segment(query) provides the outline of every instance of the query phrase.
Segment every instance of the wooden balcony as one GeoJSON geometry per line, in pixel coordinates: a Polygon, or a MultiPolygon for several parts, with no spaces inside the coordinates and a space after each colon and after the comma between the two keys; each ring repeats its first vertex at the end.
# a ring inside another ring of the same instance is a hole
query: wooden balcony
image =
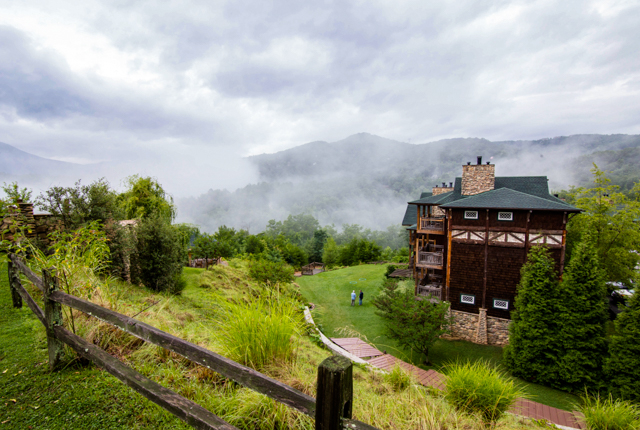
{"type": "Polygon", "coordinates": [[[434,269],[443,270],[444,252],[432,252],[418,251],[418,261],[416,266],[419,267],[434,269]]]}
{"type": "Polygon", "coordinates": [[[418,285],[417,290],[419,296],[423,296],[430,297],[433,301],[433,299],[442,300],[442,286],[439,284],[430,284],[428,285],[418,285]]]}
{"type": "Polygon", "coordinates": [[[445,218],[435,218],[421,217],[419,221],[418,232],[422,233],[437,234],[444,234],[445,230],[445,218]]]}

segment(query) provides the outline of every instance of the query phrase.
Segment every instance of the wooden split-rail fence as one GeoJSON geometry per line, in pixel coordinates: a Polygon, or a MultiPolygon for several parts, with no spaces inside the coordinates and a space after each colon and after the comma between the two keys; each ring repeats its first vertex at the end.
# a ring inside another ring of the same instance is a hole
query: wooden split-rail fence
{"type": "Polygon", "coordinates": [[[48,345],[49,365],[52,371],[58,368],[62,357],[64,344],[68,345],[82,357],[88,359],[145,397],[197,429],[218,430],[231,430],[236,428],[194,402],[152,381],[93,344],[65,329],[63,323],[62,304],[78,310],[150,343],[163,347],[242,385],[299,411],[315,419],[315,429],[320,430],[350,429],[379,430],[369,425],[352,419],[353,395],[352,362],[343,356],[333,356],[324,360],[318,367],[316,399],[289,386],[213,352],[167,333],[145,323],[58,290],[58,281],[52,269],[42,271],[42,279],[35,273],[16,255],[10,254],[8,265],[9,282],[14,307],[22,308],[23,300],[45,327],[48,345]],[[43,293],[44,311],[40,308],[21,283],[20,272],[43,293]]]}

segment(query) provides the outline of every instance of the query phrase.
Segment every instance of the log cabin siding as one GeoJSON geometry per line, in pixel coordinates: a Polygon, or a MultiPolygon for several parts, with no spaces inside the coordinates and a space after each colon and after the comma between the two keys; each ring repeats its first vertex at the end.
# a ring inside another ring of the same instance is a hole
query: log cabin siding
{"type": "Polygon", "coordinates": [[[449,299],[452,309],[461,311],[477,313],[482,301],[484,269],[484,245],[464,244],[453,242],[451,250],[451,268],[449,288],[449,299]],[[460,294],[472,294],[476,297],[474,305],[460,303],[460,294]]]}
{"type": "Polygon", "coordinates": [[[478,210],[478,219],[476,220],[465,219],[464,216],[465,210],[461,209],[453,209],[452,212],[452,224],[456,226],[464,225],[465,226],[484,227],[486,220],[486,210],[482,209],[478,210]]]}
{"type": "Polygon", "coordinates": [[[502,227],[511,228],[526,228],[528,211],[520,210],[489,210],[489,228],[498,228],[502,227]],[[498,218],[498,212],[509,212],[513,213],[513,221],[500,221],[498,218]]]}
{"type": "Polygon", "coordinates": [[[562,230],[566,227],[563,222],[564,216],[564,212],[538,211],[533,211],[531,215],[529,226],[530,230],[541,230],[539,229],[548,230],[562,230]]]}
{"type": "Polygon", "coordinates": [[[488,258],[486,305],[487,315],[502,318],[510,319],[510,313],[514,308],[514,301],[516,293],[516,288],[520,280],[520,270],[525,259],[525,248],[511,248],[495,246],[490,246],[488,258]],[[509,300],[509,310],[494,309],[493,304],[493,299],[509,300]]]}

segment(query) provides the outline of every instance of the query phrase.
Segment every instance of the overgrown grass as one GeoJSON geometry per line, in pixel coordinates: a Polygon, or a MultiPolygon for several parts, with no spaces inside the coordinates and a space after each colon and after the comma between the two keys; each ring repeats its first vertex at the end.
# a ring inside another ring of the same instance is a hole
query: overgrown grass
{"type": "Polygon", "coordinates": [[[611,395],[603,399],[598,395],[594,396],[585,395],[582,403],[579,409],[584,415],[588,430],[635,430],[640,429],[640,407],[629,402],[618,399],[614,400],[611,395]]]}
{"type": "MultiPolygon", "coordinates": [[[[50,373],[47,368],[44,329],[27,308],[13,311],[6,281],[6,266],[0,268],[0,324],[0,423],[6,421],[0,428],[94,429],[170,429],[189,428],[186,424],[152,404],[106,373],[66,356],[66,370],[50,373]]],[[[77,319],[82,336],[91,337],[145,376],[194,401],[241,429],[253,430],[294,429],[313,429],[313,419],[228,380],[220,375],[161,348],[140,341],[83,315],[77,319]]],[[[156,293],[124,283],[117,283],[100,289],[92,300],[216,352],[225,353],[215,322],[222,320],[228,303],[245,306],[253,301],[259,286],[249,281],[244,263],[233,262],[229,267],[216,269],[205,275],[202,269],[185,269],[186,288],[180,296],[156,293]],[[201,289],[205,280],[211,284],[201,289]]],[[[400,392],[380,374],[355,366],[354,371],[354,417],[382,429],[401,430],[445,429],[483,430],[482,422],[459,413],[442,399],[414,383],[400,392]]],[[[262,370],[265,374],[314,397],[318,364],[331,353],[314,345],[308,336],[297,333],[291,336],[297,345],[296,360],[281,362],[271,359],[262,370]]],[[[526,421],[512,417],[498,425],[505,429],[527,428],[526,421]]],[[[32,287],[28,287],[36,298],[39,293],[32,287]]]]}
{"type": "MultiPolygon", "coordinates": [[[[311,276],[304,276],[295,281],[301,285],[301,292],[306,301],[314,303],[317,307],[313,312],[314,318],[328,337],[353,337],[359,335],[381,350],[422,368],[429,368],[422,364],[423,357],[416,352],[400,348],[395,341],[386,336],[383,320],[375,314],[375,308],[369,300],[380,291],[385,265],[360,265],[311,276]],[[349,295],[354,288],[358,292],[362,288],[366,297],[362,306],[351,307],[349,295]]],[[[446,373],[446,365],[451,362],[484,361],[498,367],[502,364],[502,347],[482,345],[460,340],[447,340],[441,339],[436,342],[429,352],[429,358],[433,368],[446,373]]],[[[514,378],[517,382],[521,383],[524,391],[532,400],[565,410],[574,410],[578,397],[558,390],[514,378]]]]}
{"type": "Polygon", "coordinates": [[[412,375],[407,372],[398,365],[396,364],[391,371],[385,374],[384,378],[387,383],[392,387],[394,391],[402,391],[408,388],[414,382],[412,375]]]}
{"type": "Polygon", "coordinates": [[[284,367],[294,361],[297,347],[297,343],[304,326],[302,317],[298,306],[290,299],[279,295],[271,297],[260,297],[251,299],[248,303],[241,302],[237,303],[225,302],[216,320],[216,332],[211,335],[217,337],[221,344],[224,355],[238,362],[256,369],[263,370],[268,364],[281,363],[284,367]]]}
{"type": "Polygon", "coordinates": [[[496,368],[486,362],[476,361],[477,362],[456,363],[448,366],[444,396],[447,401],[461,411],[478,415],[486,425],[494,425],[512,405],[518,397],[522,397],[523,393],[517,385],[496,368]]]}

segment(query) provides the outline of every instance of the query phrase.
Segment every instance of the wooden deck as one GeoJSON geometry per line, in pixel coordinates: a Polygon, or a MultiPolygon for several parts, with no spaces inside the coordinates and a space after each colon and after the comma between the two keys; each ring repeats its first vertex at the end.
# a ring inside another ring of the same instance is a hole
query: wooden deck
{"type": "MultiPolygon", "coordinates": [[[[414,376],[419,383],[426,386],[441,390],[445,388],[446,376],[434,370],[425,370],[405,362],[389,354],[385,354],[358,338],[332,338],[331,340],[345,350],[361,358],[372,357],[367,361],[371,366],[388,371],[393,369],[397,365],[414,376]]],[[[557,425],[582,430],[587,428],[578,412],[571,412],[555,408],[523,398],[519,398],[508,412],[537,420],[544,420],[557,425]]]]}

